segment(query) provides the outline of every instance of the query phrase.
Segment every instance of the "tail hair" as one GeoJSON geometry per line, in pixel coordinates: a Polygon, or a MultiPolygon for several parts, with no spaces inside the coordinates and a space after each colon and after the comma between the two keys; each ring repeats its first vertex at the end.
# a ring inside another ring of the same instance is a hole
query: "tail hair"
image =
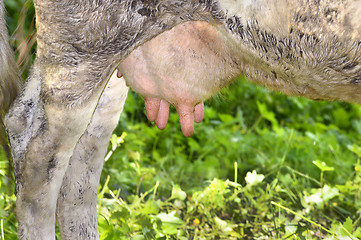
{"type": "Polygon", "coordinates": [[[18,67],[15,61],[14,53],[9,43],[9,37],[6,25],[5,18],[5,10],[3,0],[0,0],[0,113],[1,117],[4,117],[14,99],[15,99],[19,92],[21,87],[21,80],[18,67]]]}
{"type": "MultiPolygon", "coordinates": [[[[12,172],[13,167],[11,159],[11,152],[8,143],[4,124],[3,119],[8,111],[12,102],[14,101],[20,90],[22,84],[19,69],[15,61],[14,53],[9,43],[9,36],[8,31],[6,26],[5,15],[5,10],[3,0],[0,0],[0,145],[4,150],[6,155],[9,162],[9,165],[7,173],[7,179],[9,182],[12,181],[12,172]]],[[[8,185],[7,189],[8,193],[11,193],[11,184],[6,184],[8,185]]]]}

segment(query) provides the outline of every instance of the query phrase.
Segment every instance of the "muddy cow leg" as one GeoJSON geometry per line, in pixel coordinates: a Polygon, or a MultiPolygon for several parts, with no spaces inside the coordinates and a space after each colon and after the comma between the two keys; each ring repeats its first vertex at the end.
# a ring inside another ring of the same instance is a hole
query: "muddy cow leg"
{"type": "Polygon", "coordinates": [[[80,94],[77,90],[89,80],[88,69],[95,66],[84,65],[70,66],[48,64],[44,61],[37,59],[32,73],[24,90],[15,102],[10,110],[6,119],[6,125],[12,149],[16,181],[17,208],[16,213],[19,224],[18,229],[19,239],[28,239],[47,240],[55,239],[55,214],[58,195],[69,160],[73,153],[76,144],[84,133],[91,120],[100,96],[106,83],[106,77],[102,77],[98,87],[89,88],[89,96],[86,100],[82,99],[78,104],[71,105],[63,100],[70,96],[73,89],[75,94],[80,94]],[[73,84],[71,89],[67,88],[67,84],[73,84]],[[62,93],[67,90],[65,97],[62,93]]]}
{"type": "Polygon", "coordinates": [[[111,134],[118,122],[119,116],[123,109],[124,103],[127,96],[128,89],[123,78],[118,78],[113,74],[101,97],[90,124],[84,134],[78,142],[71,158],[62,183],[57,205],[57,219],[63,240],[82,239],[86,240],[99,239],[97,221],[97,194],[100,176],[102,170],[104,159],[111,134]]]}

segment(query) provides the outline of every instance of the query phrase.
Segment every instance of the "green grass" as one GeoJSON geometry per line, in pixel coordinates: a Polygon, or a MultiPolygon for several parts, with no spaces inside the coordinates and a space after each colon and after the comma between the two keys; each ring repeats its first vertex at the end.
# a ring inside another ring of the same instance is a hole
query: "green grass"
{"type": "Polygon", "coordinates": [[[177,116],[172,114],[167,128],[161,132],[145,120],[142,103],[137,95],[130,95],[116,134],[123,134],[123,142],[106,163],[102,179],[103,186],[106,178],[105,195],[100,195],[100,202],[106,195],[115,204],[103,205],[107,210],[107,215],[99,217],[101,229],[113,230],[102,234],[103,239],[118,239],[114,236],[121,236],[125,239],[268,239],[272,238],[313,239],[323,239],[327,237],[356,239],[361,237],[360,211],[361,207],[360,164],[361,149],[358,144],[360,140],[360,106],[334,102],[313,102],[306,99],[292,98],[268,92],[241,79],[216,100],[207,103],[204,122],[196,126],[195,136],[185,139],[181,134],[177,116]],[[176,223],[161,219],[164,214],[171,215],[176,223]],[[115,203],[120,196],[121,202],[115,203]]]}
{"type": "MultiPolygon", "coordinates": [[[[177,115],[172,113],[167,128],[162,132],[146,120],[143,101],[137,94],[130,94],[109,148],[116,148],[111,157],[105,164],[98,199],[98,217],[101,239],[361,239],[361,134],[361,106],[337,102],[318,102],[271,93],[240,78],[236,83],[206,104],[204,122],[196,124],[195,135],[189,139],[182,136],[177,115]]],[[[13,189],[13,183],[7,181],[6,172],[8,164],[5,155],[0,153],[0,217],[1,239],[16,239],[16,221],[14,215],[15,197],[8,189],[13,189]]],[[[23,1],[7,0],[11,33],[20,22],[24,22],[23,29],[17,36],[27,39],[34,34],[31,29],[33,8],[28,4],[20,15],[15,11],[23,6],[23,1]]],[[[32,59],[33,44],[18,51],[17,57],[26,55],[26,59],[32,59]]],[[[22,38],[13,36],[14,46],[18,47],[22,38]]],[[[24,65],[23,72],[27,74],[28,65],[24,65]]]]}

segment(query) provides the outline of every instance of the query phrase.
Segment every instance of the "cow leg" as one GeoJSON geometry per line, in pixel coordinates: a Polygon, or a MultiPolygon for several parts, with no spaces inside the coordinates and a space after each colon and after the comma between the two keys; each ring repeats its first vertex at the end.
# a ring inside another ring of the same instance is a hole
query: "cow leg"
{"type": "Polygon", "coordinates": [[[84,134],[77,143],[65,174],[58,199],[57,208],[57,219],[63,240],[82,239],[86,240],[99,239],[97,221],[97,195],[100,177],[105,156],[110,137],[119,120],[119,116],[122,111],[127,95],[128,89],[123,78],[119,79],[113,74],[101,97],[90,124],[84,134]]]}
{"type": "MultiPolygon", "coordinates": [[[[98,80],[98,86],[86,88],[88,94],[86,99],[79,99],[77,103],[71,104],[64,101],[72,96],[83,96],[82,91],[85,82],[94,82],[88,72],[92,66],[79,64],[75,66],[52,65],[42,61],[37,60],[33,71],[24,90],[14,103],[6,118],[6,125],[12,149],[16,182],[17,207],[16,213],[19,224],[18,229],[19,239],[27,239],[48,240],[55,239],[55,217],[58,195],[69,160],[73,153],[76,144],[84,133],[91,120],[106,82],[105,75],[98,80]]],[[[110,70],[103,66],[105,74],[109,75],[110,70]]]]}

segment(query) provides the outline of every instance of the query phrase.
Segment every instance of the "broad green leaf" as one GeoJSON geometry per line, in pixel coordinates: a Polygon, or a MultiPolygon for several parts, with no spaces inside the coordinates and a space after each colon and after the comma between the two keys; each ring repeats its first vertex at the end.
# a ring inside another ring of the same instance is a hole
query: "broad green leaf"
{"type": "Polygon", "coordinates": [[[161,213],[156,216],[161,219],[162,223],[162,229],[164,232],[164,233],[172,235],[177,234],[178,230],[178,229],[183,223],[183,221],[175,215],[176,212],[174,211],[167,214],[165,213],[161,213]]]}
{"type": "Polygon", "coordinates": [[[223,114],[219,113],[218,116],[221,120],[223,123],[228,123],[234,121],[234,117],[231,115],[227,114],[223,114]]]}
{"type": "Polygon", "coordinates": [[[214,219],[216,224],[219,229],[225,233],[229,234],[233,230],[232,225],[221,219],[216,216],[214,219]]]}
{"type": "Polygon", "coordinates": [[[333,114],[336,125],[337,125],[343,128],[349,127],[350,123],[349,117],[350,119],[350,114],[343,108],[337,108],[337,109],[333,111],[333,114]]]}
{"type": "Polygon", "coordinates": [[[175,199],[182,200],[182,201],[186,199],[187,195],[184,191],[183,192],[179,185],[174,185],[172,190],[171,199],[175,199]]]}
{"type": "Polygon", "coordinates": [[[266,104],[260,103],[262,102],[257,101],[257,106],[259,111],[263,118],[264,118],[272,123],[272,126],[278,128],[278,123],[276,118],[274,112],[269,111],[267,108],[266,104]]]}
{"type": "Polygon", "coordinates": [[[193,139],[194,138],[189,138],[188,140],[188,144],[191,149],[191,150],[196,151],[200,149],[201,149],[201,148],[198,142],[193,139]]]}
{"type": "Polygon", "coordinates": [[[329,171],[334,171],[334,167],[332,167],[328,166],[325,162],[318,160],[314,161],[313,160],[313,164],[317,166],[322,172],[329,171]]]}
{"type": "Polygon", "coordinates": [[[343,226],[348,233],[352,234],[353,230],[353,223],[351,218],[349,217],[348,216],[346,220],[343,225],[343,226]]]}
{"type": "Polygon", "coordinates": [[[157,202],[151,201],[147,201],[144,205],[142,209],[141,208],[140,212],[145,215],[152,214],[157,214],[159,212],[159,208],[156,203],[157,202]]]}
{"type": "Polygon", "coordinates": [[[354,153],[360,158],[361,158],[361,146],[359,146],[355,144],[351,145],[348,145],[347,148],[354,153]]]}
{"type": "Polygon", "coordinates": [[[140,161],[141,156],[139,152],[137,151],[129,151],[128,153],[130,158],[134,160],[135,161],[140,161]]]}
{"type": "Polygon", "coordinates": [[[156,216],[161,219],[161,220],[163,224],[168,223],[180,225],[184,223],[183,222],[179,217],[175,216],[176,212],[174,211],[171,212],[167,214],[168,213],[161,213],[157,215],[156,216]]]}

